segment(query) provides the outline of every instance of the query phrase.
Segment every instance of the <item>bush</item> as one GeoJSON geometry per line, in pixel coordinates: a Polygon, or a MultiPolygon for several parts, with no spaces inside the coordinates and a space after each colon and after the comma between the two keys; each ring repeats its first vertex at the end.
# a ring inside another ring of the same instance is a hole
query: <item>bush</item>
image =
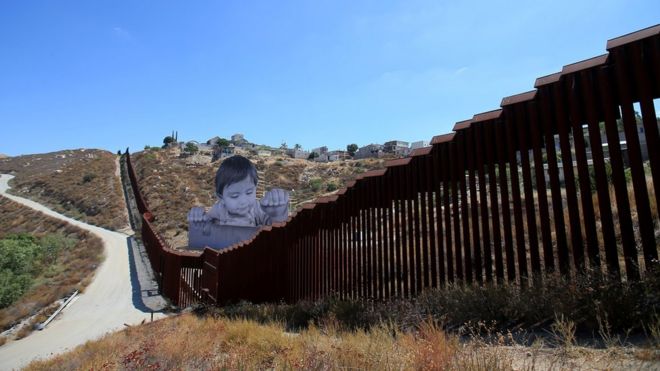
{"type": "Polygon", "coordinates": [[[479,323],[488,325],[476,331],[501,330],[505,331],[517,328],[548,329],[556,318],[563,318],[576,324],[577,330],[586,335],[599,333],[603,319],[611,331],[621,333],[633,330],[640,334],[650,327],[657,326],[657,317],[660,312],[660,274],[656,266],[648,272],[644,280],[637,282],[623,282],[594,275],[579,275],[575,278],[548,277],[542,286],[531,288],[503,285],[476,286],[460,284],[449,284],[442,288],[426,290],[414,299],[391,299],[382,303],[363,299],[339,299],[331,297],[316,301],[301,301],[295,304],[252,304],[245,302],[207,310],[218,316],[254,320],[261,323],[275,322],[284,324],[289,331],[303,329],[312,324],[321,327],[325,324],[334,323],[339,329],[352,330],[362,329],[368,330],[381,323],[392,324],[401,329],[416,329],[428,318],[441,323],[448,328],[464,328],[479,323]]]}
{"type": "Polygon", "coordinates": [[[331,192],[337,190],[338,188],[337,184],[333,182],[329,182],[326,187],[326,191],[329,192],[331,192]]]}
{"type": "Polygon", "coordinates": [[[4,308],[10,305],[22,295],[29,288],[32,283],[32,276],[35,260],[40,254],[39,250],[40,246],[36,243],[36,239],[28,235],[22,234],[17,235],[12,235],[0,241],[0,308],[4,308]]]}
{"type": "Polygon", "coordinates": [[[82,181],[84,183],[88,183],[90,182],[97,177],[96,174],[88,173],[83,176],[82,181]]]}
{"type": "Polygon", "coordinates": [[[310,180],[309,184],[312,191],[316,192],[320,190],[323,183],[323,180],[320,178],[315,178],[311,180],[310,180]]]}
{"type": "Polygon", "coordinates": [[[194,154],[198,152],[198,148],[195,144],[191,143],[187,143],[185,147],[185,151],[189,153],[194,154]]]}
{"type": "Polygon", "coordinates": [[[30,287],[41,269],[55,262],[61,250],[72,248],[75,244],[75,240],[57,234],[47,235],[39,240],[27,234],[9,235],[0,241],[0,308],[8,307],[25,293],[30,287]]]}
{"type": "Polygon", "coordinates": [[[348,144],[346,148],[350,156],[354,156],[356,151],[358,150],[358,148],[357,144],[348,144]]]}

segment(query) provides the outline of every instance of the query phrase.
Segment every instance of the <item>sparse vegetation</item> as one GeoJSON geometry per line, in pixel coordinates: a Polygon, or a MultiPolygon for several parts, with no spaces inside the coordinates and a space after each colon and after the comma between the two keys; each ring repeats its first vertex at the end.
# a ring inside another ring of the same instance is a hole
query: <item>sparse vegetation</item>
{"type": "Polygon", "coordinates": [[[310,180],[309,185],[311,189],[313,192],[317,192],[320,190],[323,183],[323,180],[320,178],[315,178],[310,180]]]}
{"type": "Polygon", "coordinates": [[[84,183],[88,183],[95,179],[97,174],[89,173],[83,176],[82,182],[84,183]]]}
{"type": "MultiPolygon", "coordinates": [[[[131,155],[141,189],[156,218],[154,225],[161,235],[173,248],[184,248],[187,244],[187,224],[186,215],[192,206],[211,206],[216,200],[214,194],[214,177],[220,162],[216,161],[207,165],[187,166],[184,159],[178,157],[178,152],[174,150],[164,150],[157,152],[149,151],[139,152],[131,155]]],[[[369,169],[382,168],[384,160],[370,159],[347,162],[362,164],[358,167],[344,166],[346,162],[320,163],[286,157],[273,157],[266,159],[251,157],[260,174],[259,193],[275,187],[290,191],[293,210],[299,205],[331,191],[334,186],[327,186],[332,183],[339,189],[355,176],[359,172],[369,169]],[[316,178],[322,179],[320,184],[314,185],[309,181],[316,178]]]]}
{"type": "Polygon", "coordinates": [[[328,182],[326,186],[326,191],[328,192],[332,192],[338,189],[338,187],[336,183],[332,182],[328,182]]]}
{"type": "Polygon", "coordinates": [[[71,249],[75,244],[75,240],[56,234],[49,234],[39,239],[26,233],[6,235],[0,242],[0,283],[0,309],[8,307],[24,294],[27,289],[32,286],[36,277],[42,272],[51,269],[61,251],[71,249]]]}
{"type": "Polygon", "coordinates": [[[198,148],[195,144],[191,143],[187,143],[184,150],[189,153],[192,154],[194,154],[198,152],[198,148]]]}
{"type": "Polygon", "coordinates": [[[414,332],[404,333],[392,327],[384,325],[370,331],[344,332],[335,330],[330,326],[320,328],[312,327],[300,333],[286,333],[278,324],[260,325],[250,321],[231,321],[187,314],[175,318],[148,324],[138,328],[130,328],[96,342],[90,342],[69,353],[47,361],[35,362],[28,366],[27,370],[112,368],[187,369],[214,368],[226,369],[415,369],[431,367],[435,369],[459,368],[463,366],[464,358],[459,356],[462,351],[456,338],[449,337],[437,326],[429,324],[414,332]],[[162,339],[157,345],[153,339],[162,339]]]}
{"type": "Polygon", "coordinates": [[[196,315],[188,313],[179,316],[131,328],[82,345],[67,353],[44,361],[36,361],[27,366],[27,370],[71,369],[275,369],[417,369],[450,370],[574,369],[618,369],[652,367],[659,361],[652,351],[646,348],[624,351],[581,348],[577,351],[566,352],[538,343],[533,347],[512,347],[504,335],[492,343],[486,343],[476,338],[467,338],[447,333],[440,324],[432,320],[421,320],[418,326],[405,330],[390,323],[381,323],[366,330],[343,330],[331,319],[320,325],[312,325],[298,332],[290,332],[279,323],[259,323],[252,320],[223,318],[208,314],[196,315]]]}
{"type": "Polygon", "coordinates": [[[548,280],[543,287],[524,289],[512,286],[472,286],[461,284],[454,284],[441,288],[426,291],[413,300],[393,299],[387,302],[374,302],[369,300],[328,298],[320,301],[302,301],[295,304],[252,304],[243,302],[219,308],[208,308],[216,315],[232,319],[248,319],[263,323],[281,323],[289,330],[299,330],[311,325],[320,326],[330,321],[343,330],[367,330],[382,323],[391,323],[404,330],[414,329],[430,317],[450,329],[476,328],[479,335],[495,332],[504,333],[518,329],[556,333],[568,341],[569,332],[590,338],[601,333],[605,334],[597,339],[604,346],[613,336],[620,335],[623,340],[630,332],[645,336],[650,342],[658,341],[656,333],[660,308],[660,274],[655,270],[644,281],[634,283],[582,276],[572,281],[556,277],[548,280]],[[487,324],[488,332],[484,326],[474,324],[487,324]]]}
{"type": "MultiPolygon", "coordinates": [[[[0,196],[0,261],[3,302],[0,311],[0,329],[5,330],[25,317],[39,312],[64,296],[76,290],[82,290],[90,281],[94,271],[102,259],[102,243],[100,239],[80,229],[13,202],[0,196]]],[[[31,326],[22,331],[31,331],[31,326]]]]}
{"type": "Polygon", "coordinates": [[[36,201],[45,205],[60,213],[87,223],[115,230],[122,229],[128,225],[128,221],[123,198],[123,192],[115,170],[117,158],[113,153],[99,150],[68,150],[57,152],[0,159],[0,173],[8,173],[16,176],[10,183],[10,193],[36,201]]]}

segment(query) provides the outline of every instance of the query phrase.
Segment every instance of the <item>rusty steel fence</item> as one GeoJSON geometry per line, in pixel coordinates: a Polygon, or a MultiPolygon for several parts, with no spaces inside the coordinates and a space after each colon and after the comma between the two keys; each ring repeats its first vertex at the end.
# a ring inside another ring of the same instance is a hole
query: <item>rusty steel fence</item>
{"type": "Polygon", "coordinates": [[[410,157],[387,162],[385,169],[366,172],[332,196],[322,197],[293,214],[287,222],[263,228],[254,238],[218,252],[207,248],[199,255],[169,250],[150,224],[150,216],[132,169],[131,183],[146,212],[143,234],[154,269],[162,276],[162,290],[167,296],[188,303],[199,300],[220,304],[243,299],[254,302],[309,299],[327,297],[385,299],[392,297],[412,297],[426,289],[440,287],[452,283],[538,285],[549,275],[597,274],[632,281],[641,279],[646,271],[658,263],[660,172],[660,139],[656,112],[660,90],[660,25],[611,40],[607,44],[608,54],[563,67],[561,72],[536,79],[535,90],[503,99],[499,110],[479,114],[455,125],[453,133],[434,137],[430,147],[415,150],[410,157]]]}
{"type": "Polygon", "coordinates": [[[161,294],[171,300],[173,304],[182,307],[186,307],[202,299],[202,288],[201,284],[202,262],[198,253],[181,251],[171,249],[156,231],[152,224],[154,217],[150,211],[139,187],[129,151],[127,149],[125,154],[127,171],[138,209],[141,215],[141,239],[150,261],[156,279],[158,283],[161,294]]]}

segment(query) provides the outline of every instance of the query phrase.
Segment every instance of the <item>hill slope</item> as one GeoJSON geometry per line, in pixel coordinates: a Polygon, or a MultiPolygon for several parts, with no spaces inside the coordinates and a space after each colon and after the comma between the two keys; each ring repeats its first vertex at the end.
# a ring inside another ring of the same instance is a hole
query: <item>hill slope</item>
{"type": "Polygon", "coordinates": [[[652,369],[658,365],[653,359],[646,359],[648,351],[644,349],[616,348],[605,349],[575,348],[554,348],[541,345],[533,347],[489,345],[481,338],[461,342],[456,335],[448,335],[437,325],[425,322],[417,331],[402,331],[385,324],[369,330],[343,331],[328,325],[310,328],[299,333],[286,332],[281,324],[259,324],[252,321],[184,315],[130,328],[78,347],[70,352],[44,361],[32,362],[26,370],[78,369],[151,369],[155,370],[186,369],[422,369],[457,370],[610,369],[652,369]]]}
{"type": "Polygon", "coordinates": [[[116,155],[106,151],[90,149],[77,149],[41,154],[27,155],[0,159],[0,172],[15,175],[11,183],[10,193],[36,201],[70,217],[92,224],[114,230],[122,229],[128,225],[121,185],[116,174],[116,155]]]}
{"type": "MultiPolygon", "coordinates": [[[[190,166],[185,158],[179,157],[179,151],[170,149],[152,150],[135,153],[132,157],[141,189],[151,210],[156,217],[155,227],[173,248],[184,248],[187,244],[187,212],[194,206],[210,206],[215,202],[214,187],[215,173],[221,162],[217,161],[200,165],[190,166]]],[[[292,211],[303,203],[339,189],[362,172],[384,167],[384,160],[378,159],[352,160],[328,163],[320,163],[278,156],[265,158],[247,155],[255,165],[260,175],[259,192],[272,188],[282,188],[291,192],[292,211]]]]}
{"type": "MultiPolygon", "coordinates": [[[[0,330],[5,330],[23,317],[36,313],[50,304],[77,289],[82,290],[89,282],[96,268],[101,261],[103,248],[101,240],[87,232],[12,201],[0,195],[0,240],[17,233],[26,234],[44,243],[48,246],[60,245],[51,257],[41,265],[34,270],[34,282],[25,293],[21,296],[10,306],[0,309],[0,330]]],[[[5,256],[0,256],[1,262],[6,262],[5,256]]]]}

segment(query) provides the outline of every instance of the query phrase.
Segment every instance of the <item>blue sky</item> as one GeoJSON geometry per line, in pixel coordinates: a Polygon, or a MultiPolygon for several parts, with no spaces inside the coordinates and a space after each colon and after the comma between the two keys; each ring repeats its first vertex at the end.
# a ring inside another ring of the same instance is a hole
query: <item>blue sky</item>
{"type": "Polygon", "coordinates": [[[362,145],[396,139],[408,141],[424,140],[449,132],[456,122],[499,107],[501,98],[533,89],[535,78],[559,71],[561,66],[605,53],[606,40],[659,23],[660,1],[460,1],[302,1],[109,1],[2,1],[0,9],[0,153],[16,155],[85,147],[90,148],[141,150],[145,145],[161,145],[163,137],[178,129],[180,140],[205,140],[217,135],[227,137],[239,132],[252,142],[277,146],[284,140],[289,146],[344,148],[349,142],[362,145]]]}

